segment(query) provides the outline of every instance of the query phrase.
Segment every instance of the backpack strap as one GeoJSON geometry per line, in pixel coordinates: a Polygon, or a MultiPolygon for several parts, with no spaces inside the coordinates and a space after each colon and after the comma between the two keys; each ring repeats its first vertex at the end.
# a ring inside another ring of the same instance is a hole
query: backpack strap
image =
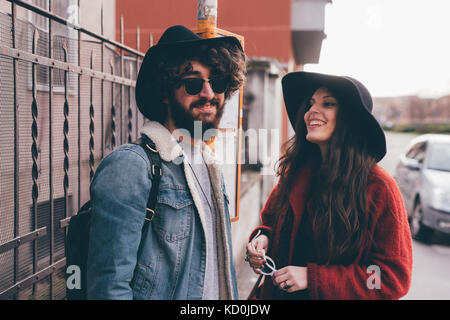
{"type": "Polygon", "coordinates": [[[141,137],[132,143],[139,145],[143,148],[146,153],[149,160],[151,166],[152,176],[152,184],[147,203],[146,208],[146,215],[142,229],[142,234],[140,243],[138,249],[137,258],[141,255],[143,244],[143,239],[145,239],[148,230],[149,222],[155,217],[156,213],[156,205],[158,192],[162,174],[161,158],[159,153],[154,142],[150,138],[145,135],[141,135],[141,137]]]}
{"type": "Polygon", "coordinates": [[[159,189],[159,185],[161,180],[162,174],[161,158],[154,142],[150,138],[145,135],[141,135],[141,137],[134,143],[141,146],[145,151],[147,155],[151,165],[151,169],[153,178],[152,181],[152,185],[147,202],[145,222],[144,226],[153,219],[156,213],[156,207],[157,197],[159,189]]]}

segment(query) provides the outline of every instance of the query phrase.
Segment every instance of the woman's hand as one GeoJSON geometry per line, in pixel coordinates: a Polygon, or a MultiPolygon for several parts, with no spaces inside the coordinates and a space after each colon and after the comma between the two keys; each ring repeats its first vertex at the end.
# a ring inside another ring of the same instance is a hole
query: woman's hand
{"type": "Polygon", "coordinates": [[[266,235],[260,235],[251,240],[247,245],[247,250],[248,260],[250,265],[253,269],[255,273],[260,274],[259,268],[262,268],[265,261],[264,258],[265,252],[267,252],[269,240],[266,235]]]}
{"type": "Polygon", "coordinates": [[[272,277],[274,285],[278,286],[282,290],[286,291],[290,293],[300,290],[306,289],[308,287],[307,274],[307,267],[288,266],[278,270],[274,273],[272,277]]]}

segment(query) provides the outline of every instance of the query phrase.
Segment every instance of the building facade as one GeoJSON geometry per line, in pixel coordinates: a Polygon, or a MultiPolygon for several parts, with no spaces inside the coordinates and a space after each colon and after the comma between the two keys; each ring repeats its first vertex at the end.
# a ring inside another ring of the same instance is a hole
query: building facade
{"type": "Polygon", "coordinates": [[[391,127],[397,125],[414,125],[437,124],[450,125],[450,97],[449,95],[438,98],[423,98],[416,96],[386,97],[380,97],[374,98],[374,114],[381,124],[387,127],[391,127]]]}

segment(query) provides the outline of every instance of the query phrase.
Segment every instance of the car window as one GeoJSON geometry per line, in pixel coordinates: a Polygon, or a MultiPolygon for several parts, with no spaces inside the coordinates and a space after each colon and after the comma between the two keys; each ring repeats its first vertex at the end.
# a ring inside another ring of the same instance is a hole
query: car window
{"type": "Polygon", "coordinates": [[[431,146],[429,163],[428,166],[429,169],[445,171],[450,171],[450,143],[436,143],[431,146]]]}
{"type": "Polygon", "coordinates": [[[416,146],[418,145],[416,144],[407,151],[405,156],[408,158],[413,158],[415,154],[417,151],[416,146]]]}
{"type": "Polygon", "coordinates": [[[406,154],[406,157],[418,160],[423,160],[425,153],[426,147],[426,143],[424,142],[420,142],[412,146],[406,154]]]}
{"type": "Polygon", "coordinates": [[[416,159],[419,163],[423,163],[423,162],[425,158],[426,148],[427,144],[426,143],[422,143],[418,145],[416,154],[414,155],[414,159],[416,159]]]}

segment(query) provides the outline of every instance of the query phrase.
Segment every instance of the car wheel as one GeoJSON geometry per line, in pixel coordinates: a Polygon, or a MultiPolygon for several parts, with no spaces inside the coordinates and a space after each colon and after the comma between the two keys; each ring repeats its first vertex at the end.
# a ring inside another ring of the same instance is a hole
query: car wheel
{"type": "Polygon", "coordinates": [[[423,221],[423,212],[421,203],[418,201],[415,206],[413,212],[410,223],[410,228],[412,237],[417,240],[425,242],[428,242],[433,234],[433,230],[429,228],[424,225],[422,221],[423,221]]]}

